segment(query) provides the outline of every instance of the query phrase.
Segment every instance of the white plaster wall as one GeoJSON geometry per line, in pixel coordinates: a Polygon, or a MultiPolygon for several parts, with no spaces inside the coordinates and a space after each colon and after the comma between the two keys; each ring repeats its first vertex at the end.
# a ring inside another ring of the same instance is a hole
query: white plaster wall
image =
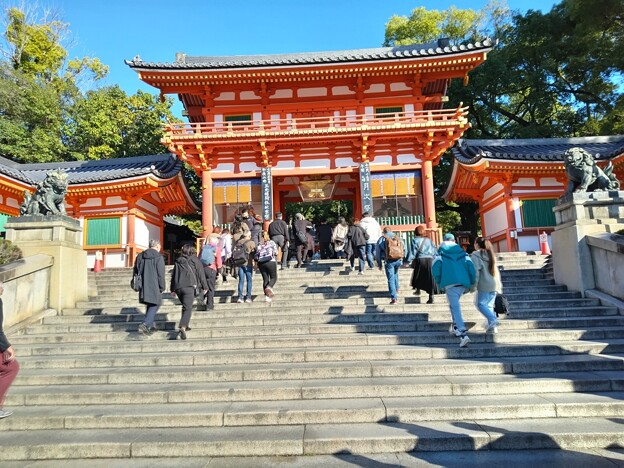
{"type": "MultiPolygon", "coordinates": [[[[126,257],[125,253],[118,252],[120,253],[111,253],[107,254],[106,259],[106,268],[119,268],[127,266],[125,262],[126,257]]],[[[95,254],[87,254],[87,269],[94,269],[95,259],[95,254]]]]}
{"type": "Polygon", "coordinates": [[[99,198],[88,198],[85,203],[81,204],[80,208],[101,206],[103,201],[99,198]]]}
{"type": "Polygon", "coordinates": [[[235,164],[233,163],[219,163],[215,169],[211,170],[211,172],[234,172],[235,170],[235,164]]]}
{"type": "Polygon", "coordinates": [[[257,100],[261,99],[260,96],[256,95],[257,94],[252,91],[242,91],[240,94],[240,99],[243,100],[257,100]]]}
{"type": "Polygon", "coordinates": [[[247,162],[239,164],[239,171],[241,172],[245,172],[256,171],[260,169],[260,167],[254,162],[247,162]]]}
{"type": "Polygon", "coordinates": [[[532,178],[521,178],[513,185],[514,187],[519,186],[535,186],[535,180],[532,178]]]}
{"type": "Polygon", "coordinates": [[[386,91],[386,89],[385,85],[381,83],[377,83],[370,86],[370,88],[365,91],[365,94],[374,93],[382,93],[386,91]]]}
{"type": "Polygon", "coordinates": [[[215,101],[230,100],[236,99],[235,98],[235,93],[233,92],[221,92],[215,99],[215,101]]]}
{"type": "Polygon", "coordinates": [[[397,82],[399,83],[391,83],[390,86],[390,90],[393,91],[412,91],[412,89],[402,82],[397,82]]]}
{"type": "MultiPolygon", "coordinates": [[[[295,162],[291,160],[281,160],[277,162],[278,163],[274,166],[274,169],[291,169],[295,168],[295,162]]],[[[275,173],[272,174],[275,175],[275,173]]]]}
{"type": "Polygon", "coordinates": [[[122,245],[126,245],[128,241],[128,221],[127,216],[122,216],[121,221],[121,230],[122,228],[121,235],[121,241],[122,245]]]}
{"type": "Polygon", "coordinates": [[[356,166],[356,164],[353,160],[352,158],[337,158],[336,157],[335,162],[337,168],[344,167],[352,167],[356,166]]]}
{"type": "Polygon", "coordinates": [[[298,89],[297,92],[297,96],[300,97],[314,97],[327,96],[327,88],[323,87],[319,87],[315,88],[306,88],[298,89]]]}
{"type": "Polygon", "coordinates": [[[390,155],[377,155],[379,156],[375,156],[374,160],[371,161],[371,166],[385,164],[392,164],[392,156],[390,155]]]}
{"type": "Polygon", "coordinates": [[[156,239],[160,240],[160,229],[159,227],[145,221],[145,220],[137,218],[135,224],[135,243],[140,247],[145,249],[148,248],[150,239],[156,239]]]}
{"type": "MultiPolygon", "coordinates": [[[[535,235],[519,235],[517,239],[519,251],[541,251],[541,246],[539,242],[539,238],[535,235]]],[[[552,242],[549,234],[549,243],[552,252],[552,242]]]]}
{"type": "Polygon", "coordinates": [[[501,186],[500,184],[496,184],[485,192],[483,196],[483,202],[486,202],[493,197],[496,193],[500,191],[502,187],[501,186]]]}
{"type": "Polygon", "coordinates": [[[422,161],[413,154],[401,154],[397,156],[397,162],[400,164],[409,164],[418,163],[422,161]]]}
{"type": "Polygon", "coordinates": [[[252,120],[255,122],[260,122],[262,119],[262,113],[260,112],[254,112],[252,116],[252,120]]]}
{"type": "Polygon", "coordinates": [[[355,94],[355,92],[351,90],[350,90],[348,86],[336,86],[332,88],[332,94],[335,95],[348,95],[355,94]]]}
{"type": "Polygon", "coordinates": [[[540,185],[545,186],[564,187],[564,184],[563,184],[559,182],[554,178],[542,178],[540,181],[540,185]]]}
{"type": "Polygon", "coordinates": [[[292,89],[281,89],[276,91],[276,93],[271,96],[271,99],[289,98],[293,98],[293,93],[292,89]]]}
{"type": "Polygon", "coordinates": [[[486,236],[494,234],[504,230],[508,228],[506,208],[504,203],[503,203],[483,213],[483,219],[485,226],[482,226],[486,236]]]}
{"type": "Polygon", "coordinates": [[[111,197],[107,197],[106,202],[106,204],[115,204],[117,205],[124,204],[125,206],[126,202],[119,196],[115,196],[111,197]]]}
{"type": "Polygon", "coordinates": [[[300,167],[303,168],[316,168],[325,169],[329,168],[331,163],[329,159],[311,159],[307,160],[302,160],[301,163],[300,167]]]}

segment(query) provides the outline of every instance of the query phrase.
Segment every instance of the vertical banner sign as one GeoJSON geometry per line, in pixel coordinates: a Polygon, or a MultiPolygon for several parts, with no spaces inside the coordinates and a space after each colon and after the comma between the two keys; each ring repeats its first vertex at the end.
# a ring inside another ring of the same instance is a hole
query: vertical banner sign
{"type": "Polygon", "coordinates": [[[372,215],[373,207],[371,187],[370,168],[370,163],[366,162],[360,164],[359,170],[360,178],[360,185],[361,199],[362,213],[368,212],[372,215]]]}
{"type": "Polygon", "coordinates": [[[263,220],[271,220],[273,216],[272,199],[272,184],[271,167],[262,167],[261,170],[261,177],[262,199],[262,216],[263,220]]]}

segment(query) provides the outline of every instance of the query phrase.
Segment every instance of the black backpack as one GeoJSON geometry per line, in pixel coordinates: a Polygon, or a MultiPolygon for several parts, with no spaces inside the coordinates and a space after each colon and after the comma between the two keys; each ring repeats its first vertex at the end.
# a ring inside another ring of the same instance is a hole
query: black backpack
{"type": "Polygon", "coordinates": [[[495,312],[497,317],[501,314],[507,314],[509,311],[509,303],[508,299],[502,294],[498,293],[497,292],[495,300],[494,309],[495,312]]]}
{"type": "Polygon", "coordinates": [[[246,264],[249,260],[249,256],[246,250],[246,244],[250,241],[248,240],[244,242],[237,242],[232,249],[231,261],[234,266],[242,266],[246,264]]]}

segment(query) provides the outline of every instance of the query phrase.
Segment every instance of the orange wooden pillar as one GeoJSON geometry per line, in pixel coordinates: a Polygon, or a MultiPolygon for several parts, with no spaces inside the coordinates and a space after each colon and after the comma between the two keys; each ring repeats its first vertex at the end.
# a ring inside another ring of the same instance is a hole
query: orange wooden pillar
{"type": "Polygon", "coordinates": [[[209,170],[203,170],[201,174],[202,184],[202,236],[205,237],[212,231],[213,223],[213,212],[212,203],[213,199],[212,195],[213,183],[211,175],[209,170]]]}
{"type": "Polygon", "coordinates": [[[437,223],[435,207],[433,176],[433,166],[431,160],[425,159],[422,163],[422,181],[423,193],[424,211],[427,228],[435,229],[438,227],[437,223]]]}
{"type": "Polygon", "coordinates": [[[517,239],[511,237],[511,231],[515,231],[517,234],[517,229],[514,211],[514,207],[513,200],[511,192],[511,187],[507,188],[506,186],[504,195],[505,201],[507,214],[508,228],[506,231],[506,238],[509,252],[514,252],[518,251],[517,239]]]}

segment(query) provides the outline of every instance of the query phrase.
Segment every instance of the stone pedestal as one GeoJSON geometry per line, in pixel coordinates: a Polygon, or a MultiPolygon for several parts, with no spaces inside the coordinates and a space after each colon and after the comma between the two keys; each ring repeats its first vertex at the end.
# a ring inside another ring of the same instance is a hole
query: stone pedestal
{"type": "Polygon", "coordinates": [[[87,255],[81,246],[82,234],[82,229],[78,220],[65,216],[23,216],[12,219],[5,224],[6,234],[6,239],[19,246],[25,257],[41,254],[49,255],[54,259],[50,280],[49,307],[60,311],[66,308],[74,308],[77,301],[88,300],[87,255]]]}
{"type": "Polygon", "coordinates": [[[624,191],[580,193],[568,194],[560,198],[557,204],[553,209],[556,219],[557,226],[552,234],[554,279],[556,283],[566,285],[569,290],[581,292],[584,297],[587,290],[596,288],[591,254],[586,236],[593,234],[614,232],[624,227],[624,191]]]}

